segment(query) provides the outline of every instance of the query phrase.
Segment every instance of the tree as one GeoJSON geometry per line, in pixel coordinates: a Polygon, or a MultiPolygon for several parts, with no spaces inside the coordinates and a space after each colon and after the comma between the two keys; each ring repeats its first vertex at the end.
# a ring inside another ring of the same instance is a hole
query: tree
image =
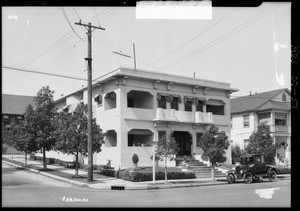
{"type": "Polygon", "coordinates": [[[56,113],[54,101],[53,96],[54,91],[50,90],[49,86],[45,86],[40,89],[37,94],[34,98],[35,103],[34,118],[32,123],[32,127],[36,129],[36,134],[35,138],[38,148],[42,151],[43,155],[43,169],[45,170],[47,169],[46,160],[46,151],[47,151],[51,150],[55,143],[55,139],[53,137],[53,133],[55,129],[53,124],[53,120],[56,113]]]}
{"type": "Polygon", "coordinates": [[[29,153],[38,151],[38,147],[36,141],[36,131],[34,125],[34,116],[35,116],[34,112],[34,108],[29,104],[26,109],[26,111],[24,115],[24,120],[20,121],[17,128],[18,132],[18,138],[15,140],[14,147],[19,151],[25,152],[25,167],[27,164],[27,154],[29,153]]]}
{"type": "MultiPolygon", "coordinates": [[[[10,145],[11,149],[15,147],[15,144],[18,138],[19,138],[20,132],[19,134],[20,128],[18,124],[18,120],[16,119],[12,119],[8,126],[9,127],[2,126],[2,132],[3,130],[2,137],[3,137],[2,139],[3,143],[6,143],[9,147],[10,145]]],[[[12,154],[11,160],[13,160],[13,154],[11,150],[11,156],[12,154]]]]}
{"type": "Polygon", "coordinates": [[[249,138],[249,142],[246,148],[246,152],[250,154],[264,154],[265,156],[265,162],[269,164],[275,164],[275,160],[276,150],[277,150],[279,146],[274,144],[273,141],[272,137],[270,135],[270,126],[265,124],[260,124],[257,128],[257,130],[252,133],[249,138]]]}
{"type": "Polygon", "coordinates": [[[159,156],[162,161],[163,159],[165,163],[164,167],[165,171],[165,181],[168,182],[167,179],[167,159],[173,160],[177,154],[179,150],[179,146],[172,134],[167,138],[166,135],[162,135],[159,139],[156,150],[155,150],[157,155],[159,156]]]}
{"type": "MultiPolygon", "coordinates": [[[[54,121],[55,129],[54,136],[56,140],[56,143],[53,149],[69,155],[74,155],[76,159],[75,166],[75,176],[78,177],[78,161],[79,155],[87,156],[88,150],[87,122],[88,120],[86,114],[87,110],[87,106],[81,103],[77,110],[73,113],[69,113],[66,111],[61,112],[56,116],[54,121]]],[[[100,152],[103,141],[103,136],[102,131],[96,123],[96,119],[94,117],[92,120],[92,138],[93,152],[100,152]]]]}
{"type": "Polygon", "coordinates": [[[228,137],[224,131],[219,132],[219,128],[215,125],[211,125],[210,129],[204,133],[201,137],[199,142],[199,146],[203,149],[202,159],[207,160],[209,159],[212,169],[212,180],[214,180],[214,168],[217,163],[222,163],[226,161],[225,150],[227,150],[230,144],[228,140],[228,137]]]}
{"type": "Polygon", "coordinates": [[[231,147],[232,163],[232,164],[236,164],[234,163],[239,162],[239,158],[246,153],[245,150],[241,149],[239,145],[237,144],[235,144],[235,145],[231,147]]]}

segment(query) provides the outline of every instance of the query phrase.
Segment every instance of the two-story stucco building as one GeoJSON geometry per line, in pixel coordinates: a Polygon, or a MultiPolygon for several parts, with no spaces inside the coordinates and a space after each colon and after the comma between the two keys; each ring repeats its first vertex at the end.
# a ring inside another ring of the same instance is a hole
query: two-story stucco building
{"type": "MultiPolygon", "coordinates": [[[[97,82],[92,86],[93,106],[93,114],[101,128],[105,134],[105,143],[102,147],[102,152],[93,155],[93,163],[98,165],[105,164],[110,160],[113,167],[117,168],[132,167],[132,156],[135,152],[139,157],[139,166],[152,166],[153,143],[158,141],[159,137],[163,134],[167,136],[172,132],[181,149],[177,156],[177,161],[184,156],[192,156],[197,159],[201,159],[202,149],[198,146],[197,142],[206,129],[212,124],[218,125],[220,131],[225,131],[230,141],[230,94],[239,90],[230,88],[230,84],[226,83],[168,74],[157,72],[120,67],[120,68],[110,72],[97,79],[97,82]]],[[[87,104],[87,89],[84,88],[70,94],[66,95],[55,101],[58,111],[68,108],[71,113],[76,110],[77,104],[81,101],[87,104]]],[[[61,153],[51,152],[47,152],[47,157],[62,157],[61,153]]],[[[227,163],[231,163],[231,149],[226,150],[227,163]]],[[[168,163],[169,166],[176,166],[176,160],[168,163]]],[[[87,164],[87,157],[81,161],[87,164]]],[[[69,160],[74,159],[69,156],[69,160]]]]}
{"type": "Polygon", "coordinates": [[[231,136],[232,144],[238,144],[243,149],[244,149],[252,132],[256,131],[257,126],[263,122],[268,124],[270,127],[271,136],[273,137],[274,143],[278,143],[282,145],[277,151],[278,155],[275,161],[279,164],[285,164],[290,165],[291,153],[291,103],[291,95],[289,89],[281,89],[265,92],[257,93],[247,96],[231,99],[231,123],[232,121],[231,136]]]}

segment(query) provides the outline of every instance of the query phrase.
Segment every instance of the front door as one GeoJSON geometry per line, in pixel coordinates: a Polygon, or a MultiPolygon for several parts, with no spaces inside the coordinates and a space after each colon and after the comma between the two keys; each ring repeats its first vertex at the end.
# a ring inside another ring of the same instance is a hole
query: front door
{"type": "Polygon", "coordinates": [[[191,136],[189,132],[181,131],[175,131],[173,134],[174,137],[179,146],[180,149],[178,153],[179,156],[190,156],[191,154],[192,137],[191,136]]]}

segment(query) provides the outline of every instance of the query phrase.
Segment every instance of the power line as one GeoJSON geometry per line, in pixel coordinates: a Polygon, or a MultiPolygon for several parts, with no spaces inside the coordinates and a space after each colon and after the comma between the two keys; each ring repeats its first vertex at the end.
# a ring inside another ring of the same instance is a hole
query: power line
{"type": "Polygon", "coordinates": [[[95,7],[93,7],[94,11],[98,21],[100,27],[100,22],[97,14],[96,11],[95,7]]]}
{"type": "Polygon", "coordinates": [[[84,40],[84,39],[78,35],[72,26],[72,24],[71,24],[69,19],[63,7],[61,7],[62,12],[67,22],[71,28],[74,33],[75,33],[77,37],[81,39],[83,42],[84,40]]]}
{"type": "Polygon", "coordinates": [[[59,57],[64,54],[68,51],[70,52],[68,54],[73,50],[80,41],[79,39],[74,45],[75,46],[72,46],[68,48],[60,54],[53,58],[47,62],[37,67],[38,68],[39,68],[49,63],[54,60],[58,57],[59,57]]]}
{"type": "Polygon", "coordinates": [[[81,19],[74,6],[73,9],[77,15],[78,19],[81,20],[81,19]]]}
{"type": "Polygon", "coordinates": [[[7,66],[2,66],[2,68],[18,71],[32,73],[47,75],[52,76],[65,78],[77,80],[86,81],[88,80],[80,78],[64,75],[55,74],[51,73],[43,72],[31,70],[27,70],[20,68],[11,67],[7,66]]]}
{"type": "MultiPolygon", "coordinates": [[[[185,61],[208,49],[214,46],[224,40],[225,40],[234,34],[240,31],[245,28],[249,25],[259,20],[259,18],[251,22],[237,31],[236,32],[232,32],[239,28],[246,23],[252,19],[256,17],[260,14],[264,12],[271,7],[271,6],[266,9],[253,17],[249,19],[237,27],[236,27],[227,33],[221,36],[212,42],[184,56],[158,68],[159,69],[165,69],[172,66],[176,65],[185,61]],[[226,37],[224,36],[229,35],[226,37]]],[[[261,16],[260,18],[268,14],[279,7],[278,5],[277,7],[266,13],[261,16]]]]}
{"type": "Polygon", "coordinates": [[[197,38],[201,35],[208,31],[208,30],[212,28],[219,23],[225,19],[235,11],[238,9],[236,8],[234,9],[223,17],[221,18],[215,23],[200,33],[198,34],[197,35],[187,42],[186,42],[169,53],[162,57],[152,62],[151,65],[158,62],[159,61],[163,59],[177,51],[183,47],[197,38]]]}

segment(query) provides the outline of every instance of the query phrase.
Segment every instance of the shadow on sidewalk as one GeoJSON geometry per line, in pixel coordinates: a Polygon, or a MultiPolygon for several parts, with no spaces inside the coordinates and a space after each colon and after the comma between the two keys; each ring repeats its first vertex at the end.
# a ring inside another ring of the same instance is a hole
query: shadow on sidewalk
{"type": "MultiPolygon", "coordinates": [[[[75,176],[75,168],[61,166],[57,164],[47,164],[47,168],[45,171],[43,168],[43,163],[37,164],[30,164],[26,166],[24,162],[22,162],[5,158],[2,157],[3,160],[20,166],[21,167],[17,167],[17,169],[22,170],[34,169],[39,171],[42,172],[60,177],[67,179],[84,183],[89,184],[91,183],[87,181],[87,174],[86,170],[84,169],[79,169],[80,172],[85,171],[86,173],[80,173],[78,177],[75,176]]],[[[93,179],[92,184],[104,183],[107,181],[115,179],[116,178],[109,177],[104,175],[100,175],[99,172],[94,171],[93,175],[93,179]]]]}

